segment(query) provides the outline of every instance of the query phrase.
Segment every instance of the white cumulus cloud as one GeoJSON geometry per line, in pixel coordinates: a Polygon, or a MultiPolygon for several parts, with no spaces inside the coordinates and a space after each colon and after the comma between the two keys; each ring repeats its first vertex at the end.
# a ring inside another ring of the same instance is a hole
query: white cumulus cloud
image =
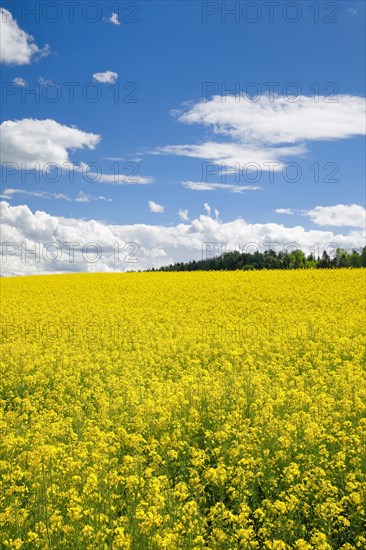
{"type": "Polygon", "coordinates": [[[180,122],[188,124],[198,124],[208,128],[214,136],[218,136],[220,140],[214,139],[199,144],[167,145],[156,149],[153,153],[184,156],[205,159],[219,165],[224,165],[225,170],[238,171],[244,167],[248,170],[281,170],[289,157],[302,157],[308,152],[308,142],[319,140],[349,139],[366,133],[365,114],[366,101],[364,97],[348,95],[337,95],[331,98],[321,96],[316,100],[310,96],[302,96],[291,98],[274,95],[264,94],[256,101],[231,95],[225,96],[214,96],[210,101],[199,101],[184,111],[174,113],[180,122]]]}
{"type": "Polygon", "coordinates": [[[295,101],[289,101],[287,97],[275,96],[262,95],[259,101],[237,100],[236,96],[214,96],[211,101],[202,101],[194,105],[186,112],[179,116],[179,121],[190,124],[202,124],[211,128],[217,134],[225,135],[234,138],[242,143],[269,145],[288,143],[298,143],[304,141],[342,139],[365,134],[365,110],[366,102],[364,97],[345,95],[338,95],[331,99],[321,96],[317,102],[310,96],[301,96],[295,101]]]}
{"type": "Polygon", "coordinates": [[[340,204],[333,206],[317,206],[313,209],[302,212],[304,215],[309,216],[314,223],[321,226],[329,225],[330,226],[347,226],[352,227],[365,228],[366,224],[366,209],[360,205],[354,204],[349,205],[340,204]]]}
{"type": "Polygon", "coordinates": [[[241,217],[225,223],[206,214],[201,215],[189,223],[179,223],[173,226],[138,224],[128,225],[110,225],[100,221],[53,216],[43,211],[32,212],[27,205],[12,206],[3,200],[0,204],[1,236],[2,242],[0,264],[3,275],[19,274],[62,273],[73,271],[118,271],[141,270],[183,261],[198,260],[205,256],[205,251],[226,251],[236,249],[253,251],[257,249],[263,251],[271,248],[277,251],[286,248],[300,248],[307,254],[314,249],[322,254],[324,247],[329,251],[338,247],[349,249],[363,247],[365,240],[365,229],[356,229],[338,233],[328,230],[305,230],[302,226],[286,227],[282,224],[270,223],[248,223],[241,217]],[[35,261],[35,255],[22,253],[22,248],[31,251],[37,250],[38,245],[41,249],[48,243],[56,243],[62,253],[58,262],[50,262],[41,252],[38,256],[39,261],[35,261]],[[96,261],[89,262],[83,254],[83,248],[89,243],[97,243],[100,253],[96,261]],[[68,246],[64,243],[74,243],[74,254],[68,254],[68,246]],[[116,258],[116,242],[120,245],[120,255],[116,258]],[[125,258],[129,256],[136,260],[132,262],[125,258]]]}
{"type": "Polygon", "coordinates": [[[61,167],[71,164],[68,151],[85,148],[94,149],[100,140],[100,135],[82,131],[75,127],[63,125],[51,119],[40,120],[34,119],[23,119],[21,120],[9,120],[2,123],[0,129],[1,163],[14,163],[20,168],[22,164],[25,169],[47,169],[48,163],[55,163],[61,167]]]}
{"type": "Polygon", "coordinates": [[[37,46],[33,37],[20,28],[10,12],[4,8],[0,8],[0,54],[1,62],[8,65],[24,65],[29,64],[33,61],[45,56],[49,53],[48,44],[42,49],[37,46]]]}

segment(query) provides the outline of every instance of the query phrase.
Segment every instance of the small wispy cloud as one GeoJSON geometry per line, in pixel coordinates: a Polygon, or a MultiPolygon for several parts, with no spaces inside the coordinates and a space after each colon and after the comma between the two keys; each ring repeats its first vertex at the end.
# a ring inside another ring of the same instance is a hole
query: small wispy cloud
{"type": "Polygon", "coordinates": [[[149,176],[138,176],[140,175],[132,176],[128,176],[124,174],[107,174],[103,173],[101,174],[89,172],[87,174],[91,182],[107,184],[118,185],[146,185],[151,184],[154,180],[154,178],[149,176]]]}
{"type": "Polygon", "coordinates": [[[237,193],[241,194],[247,191],[257,190],[262,189],[258,186],[246,186],[230,184],[224,184],[203,182],[185,181],[181,181],[182,185],[187,188],[191,190],[198,191],[205,191],[224,190],[228,191],[232,193],[237,193]]]}
{"type": "Polygon", "coordinates": [[[18,195],[50,200],[64,200],[68,201],[90,203],[90,202],[99,201],[111,202],[113,200],[100,195],[96,196],[84,193],[85,192],[80,191],[77,197],[72,197],[68,195],[61,193],[50,193],[46,191],[31,191],[18,188],[6,188],[0,196],[2,199],[9,200],[15,195],[18,195]]]}
{"type": "Polygon", "coordinates": [[[80,191],[78,197],[76,197],[75,202],[90,203],[90,202],[99,201],[108,202],[112,202],[112,199],[99,195],[100,196],[96,196],[89,194],[85,193],[82,191],[80,191]]]}
{"type": "Polygon", "coordinates": [[[125,159],[121,157],[102,157],[106,160],[117,161],[124,161],[125,159]]]}
{"type": "Polygon", "coordinates": [[[14,195],[19,195],[31,197],[50,199],[60,199],[68,201],[73,200],[69,196],[59,193],[51,193],[44,191],[30,191],[22,189],[16,188],[8,188],[3,191],[2,198],[6,198],[10,199],[14,195]]]}
{"type": "Polygon", "coordinates": [[[148,203],[148,207],[151,213],[164,213],[164,206],[163,206],[153,201],[151,199],[148,203]]]}
{"type": "Polygon", "coordinates": [[[204,205],[203,205],[205,210],[208,215],[209,217],[211,213],[211,208],[209,204],[208,203],[204,203],[204,205]]]}
{"type": "Polygon", "coordinates": [[[113,12],[111,16],[108,20],[111,23],[117,26],[119,26],[121,24],[119,20],[118,15],[117,13],[113,12]]]}
{"type": "Polygon", "coordinates": [[[187,209],[179,209],[178,214],[178,215],[182,221],[189,221],[189,213],[187,209]]]}
{"type": "Polygon", "coordinates": [[[98,72],[93,74],[93,80],[96,82],[102,83],[113,84],[117,81],[118,77],[118,73],[111,71],[107,70],[109,71],[102,72],[98,72]]]}
{"type": "Polygon", "coordinates": [[[279,208],[274,210],[275,213],[280,214],[293,215],[294,213],[294,211],[292,209],[288,208],[279,208]]]}
{"type": "Polygon", "coordinates": [[[38,78],[38,82],[41,86],[46,87],[53,85],[55,85],[55,84],[52,80],[44,78],[42,76],[38,78]]]}
{"type": "Polygon", "coordinates": [[[14,78],[13,82],[16,86],[21,87],[26,87],[27,83],[27,81],[23,78],[17,77],[15,78],[14,78]]]}

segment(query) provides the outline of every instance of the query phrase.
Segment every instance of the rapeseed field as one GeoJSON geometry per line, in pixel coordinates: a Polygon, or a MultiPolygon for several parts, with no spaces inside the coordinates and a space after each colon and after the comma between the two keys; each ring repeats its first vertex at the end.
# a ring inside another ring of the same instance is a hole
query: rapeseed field
{"type": "Polygon", "coordinates": [[[360,269],[298,271],[80,274],[1,279],[2,349],[0,384],[0,547],[6,549],[170,549],[248,549],[349,550],[366,548],[365,519],[366,478],[365,271],[360,269]]]}

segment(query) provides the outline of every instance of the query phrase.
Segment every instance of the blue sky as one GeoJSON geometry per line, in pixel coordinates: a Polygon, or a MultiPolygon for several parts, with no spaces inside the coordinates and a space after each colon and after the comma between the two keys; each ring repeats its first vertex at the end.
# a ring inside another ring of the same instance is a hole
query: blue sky
{"type": "MultiPolygon", "coordinates": [[[[52,174],[35,176],[25,170],[10,171],[9,164],[38,159],[32,144],[34,128],[28,123],[18,127],[21,144],[14,145],[15,126],[4,132],[7,141],[3,159],[2,198],[12,206],[26,205],[32,213],[44,210],[49,216],[99,221],[103,224],[121,226],[139,224],[169,228],[210,213],[204,202],[212,206],[210,215],[224,224],[242,218],[249,224],[283,224],[288,227],[332,230],[332,225],[305,213],[317,207],[364,205],[365,189],[364,125],[362,99],[365,95],[364,52],[365,3],[349,0],[345,2],[275,2],[272,22],[267,2],[239,2],[236,16],[226,13],[236,2],[163,1],[119,2],[82,2],[75,5],[74,22],[62,1],[42,12],[42,2],[1,2],[21,30],[32,36],[38,49],[23,62],[10,43],[13,53],[6,52],[2,68],[2,121],[51,120],[60,125],[101,137],[91,150],[84,144],[74,150],[65,137],[64,149],[71,163],[97,164],[104,174],[112,174],[111,165],[117,162],[121,171],[137,170],[137,178],[146,179],[146,184],[116,184],[87,181],[76,169],[74,182],[70,183],[66,172],[52,183],[52,174]],[[274,172],[274,181],[270,183],[268,170],[254,171],[245,167],[258,157],[251,157],[253,147],[266,161],[269,148],[289,148],[291,153],[280,155],[279,160],[284,167],[296,162],[284,178],[282,170],[274,172]],[[223,174],[220,146],[236,146],[244,173],[223,174]],[[95,73],[116,72],[114,83],[96,82],[95,73]],[[191,182],[222,185],[213,189],[194,190],[191,182]],[[203,178],[202,169],[205,161],[216,174],[203,178]],[[67,82],[75,82],[75,101],[71,101],[67,82]],[[84,95],[97,91],[101,98],[92,102],[84,95]],[[204,91],[209,89],[213,90],[201,112],[204,91]],[[30,12],[38,6],[41,11],[38,23],[30,12]],[[276,95],[269,101],[269,83],[273,83],[276,95]],[[280,119],[277,110],[286,109],[289,118],[280,119]],[[39,102],[28,92],[38,86],[39,102]],[[290,181],[296,170],[302,169],[297,181],[290,181]],[[188,210],[185,219],[178,215],[179,210],[188,210]],[[239,101],[230,103],[235,89],[239,101]],[[256,103],[253,97],[255,90],[261,92],[256,103]],[[197,154],[195,147],[204,145],[204,151],[197,154]],[[248,93],[245,99],[237,93],[243,90],[248,93]],[[243,191],[240,186],[259,187],[243,191]],[[57,91],[60,100],[51,101],[57,91]],[[149,207],[149,200],[161,207],[149,207]],[[242,150],[250,150],[241,158],[242,150]]],[[[58,126],[40,136],[38,147],[44,150],[41,139],[51,142],[58,126]]],[[[353,229],[338,219],[334,227],[346,227],[344,233],[353,229]]],[[[58,159],[57,152],[50,156],[50,163],[58,159]]]]}

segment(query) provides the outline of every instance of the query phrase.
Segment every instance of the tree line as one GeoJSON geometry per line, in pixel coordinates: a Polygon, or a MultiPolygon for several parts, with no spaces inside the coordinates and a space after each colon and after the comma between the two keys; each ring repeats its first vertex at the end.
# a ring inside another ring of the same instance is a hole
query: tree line
{"type": "Polygon", "coordinates": [[[355,249],[350,252],[338,247],[332,256],[325,249],[321,257],[315,257],[312,253],[307,256],[300,250],[295,250],[291,252],[283,251],[277,253],[273,250],[268,250],[264,252],[257,251],[253,253],[246,252],[242,253],[238,251],[226,252],[219,256],[197,261],[181,262],[162,267],[158,269],[153,268],[148,271],[190,271],[201,270],[205,271],[216,270],[240,270],[287,269],[348,268],[355,268],[366,267],[366,245],[360,253],[355,249]]]}

